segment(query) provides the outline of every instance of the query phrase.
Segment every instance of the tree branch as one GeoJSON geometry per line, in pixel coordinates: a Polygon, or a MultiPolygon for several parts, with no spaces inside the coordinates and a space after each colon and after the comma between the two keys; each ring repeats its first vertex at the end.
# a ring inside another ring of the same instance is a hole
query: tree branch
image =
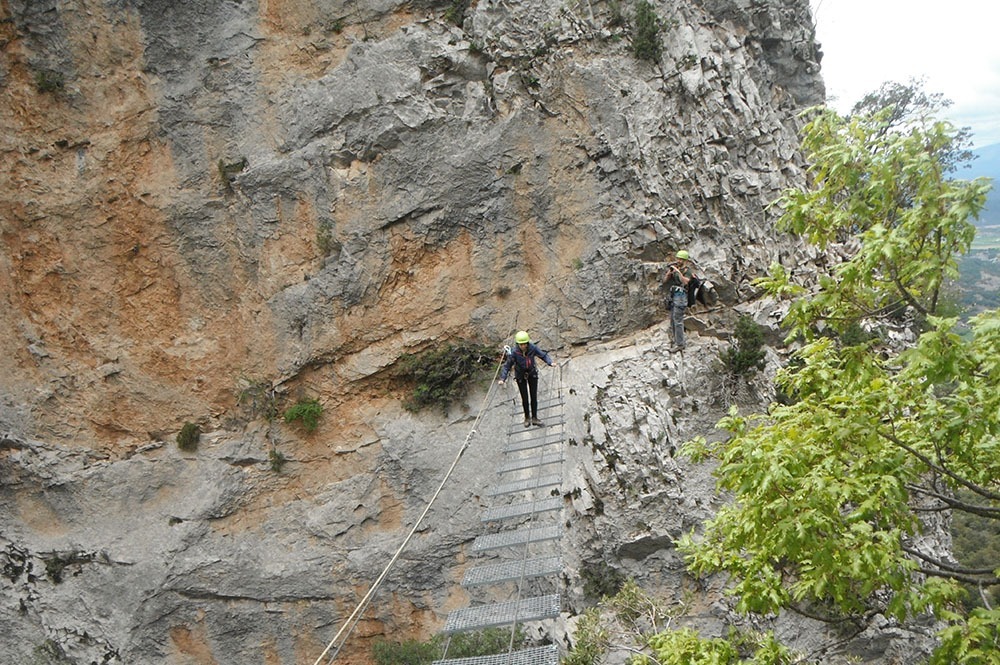
{"type": "Polygon", "coordinates": [[[884,430],[879,430],[878,434],[915,457],[932,469],[950,478],[960,485],[985,498],[992,500],[1000,501],[1000,494],[995,493],[988,490],[951,471],[945,467],[936,463],[929,458],[903,442],[897,437],[891,433],[884,430]]]}
{"type": "MultiPolygon", "coordinates": [[[[976,575],[980,576],[987,575],[993,576],[994,572],[993,568],[977,569],[970,569],[955,565],[936,559],[917,550],[904,545],[902,547],[903,551],[921,560],[931,564],[944,571],[957,574],[968,575],[976,575]]],[[[994,577],[993,579],[1000,583],[1000,579],[994,577]]]]}
{"type": "Polygon", "coordinates": [[[945,578],[977,585],[993,586],[1000,585],[1000,578],[994,577],[985,579],[951,572],[920,567],[918,571],[929,576],[936,577],[945,578]]]}
{"type": "Polygon", "coordinates": [[[995,508],[967,503],[957,499],[914,484],[907,484],[907,488],[912,491],[933,497],[947,504],[947,508],[958,510],[962,512],[975,515],[989,519],[995,519],[1000,520],[1000,508],[995,508]]]}

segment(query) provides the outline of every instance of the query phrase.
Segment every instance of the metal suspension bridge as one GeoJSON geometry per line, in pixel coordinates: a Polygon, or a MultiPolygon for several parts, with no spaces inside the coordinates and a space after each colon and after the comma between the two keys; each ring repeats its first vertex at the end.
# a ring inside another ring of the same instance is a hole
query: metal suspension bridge
{"type": "MultiPolygon", "coordinates": [[[[472,596],[498,597],[506,594],[509,600],[481,602],[449,613],[441,633],[447,637],[444,656],[432,665],[559,665],[559,647],[554,644],[522,648],[515,638],[523,625],[555,618],[561,613],[560,578],[564,570],[560,549],[564,501],[561,491],[566,436],[561,362],[553,372],[555,379],[539,381],[538,415],[546,425],[525,427],[519,393],[511,390],[496,406],[509,409],[502,459],[496,470],[496,482],[485,494],[491,504],[481,515],[483,534],[476,538],[471,548],[476,561],[467,569],[461,584],[472,596]],[[491,629],[509,629],[510,639],[505,653],[448,659],[447,654],[453,634],[491,629]]],[[[354,628],[450,478],[496,394],[496,375],[472,428],[438,488],[384,570],[313,665],[333,664],[354,628]]]]}

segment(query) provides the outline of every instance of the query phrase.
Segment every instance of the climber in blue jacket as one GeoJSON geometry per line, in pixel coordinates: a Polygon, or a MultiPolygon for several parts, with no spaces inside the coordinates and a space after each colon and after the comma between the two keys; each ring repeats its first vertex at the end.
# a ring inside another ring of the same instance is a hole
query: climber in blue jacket
{"type": "Polygon", "coordinates": [[[537,416],[538,405],[537,400],[538,372],[536,359],[540,359],[550,366],[555,364],[547,353],[531,342],[529,334],[523,330],[516,333],[515,338],[516,346],[508,355],[500,374],[499,385],[504,385],[512,366],[515,370],[515,379],[520,392],[524,414],[524,426],[529,427],[533,425],[540,426],[544,424],[537,416]],[[529,412],[529,393],[530,395],[530,415],[529,412]]]}

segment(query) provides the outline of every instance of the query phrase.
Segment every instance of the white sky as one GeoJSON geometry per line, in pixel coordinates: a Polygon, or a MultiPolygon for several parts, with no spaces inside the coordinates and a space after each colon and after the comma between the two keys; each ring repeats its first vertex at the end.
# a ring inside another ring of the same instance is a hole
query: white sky
{"type": "Polygon", "coordinates": [[[844,114],[867,93],[875,90],[886,80],[907,84],[911,78],[925,78],[924,88],[927,93],[941,93],[953,102],[944,115],[958,127],[971,126],[975,148],[1000,143],[1000,3],[995,0],[810,0],[823,57],[820,69],[827,88],[828,103],[844,114]]]}

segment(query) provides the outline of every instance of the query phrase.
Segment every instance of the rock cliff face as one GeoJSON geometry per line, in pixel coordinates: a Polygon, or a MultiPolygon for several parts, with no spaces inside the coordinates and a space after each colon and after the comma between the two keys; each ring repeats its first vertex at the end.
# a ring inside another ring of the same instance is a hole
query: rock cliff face
{"type": "MultiPolygon", "coordinates": [[[[560,375],[570,399],[570,461],[564,486],[575,558],[568,561],[567,615],[583,608],[579,571],[599,561],[652,584],[680,586],[683,576],[671,539],[712,511],[708,473],[672,457],[679,441],[709,429],[721,404],[712,393],[711,363],[734,309],[753,294],[748,284],[769,262],[796,251],[776,236],[769,204],[781,189],[803,179],[795,136],[797,111],[824,98],[806,0],[685,0],[652,3],[660,19],[655,62],[632,55],[631,3],[548,0],[313,2],[309,0],[3,0],[0,4],[2,158],[0,316],[0,498],[2,502],[0,646],[13,662],[105,663],[312,663],[418,516],[478,409],[481,391],[446,415],[406,413],[386,375],[402,355],[457,337],[500,345],[520,326],[569,363],[560,375]],[[663,298],[654,264],[687,247],[716,285],[724,306],[692,320],[694,354],[664,358],[663,298]],[[271,403],[316,396],[325,408],[319,431],[309,436],[263,416],[271,403]],[[179,452],[173,438],[186,421],[206,430],[197,453],[179,452]],[[271,449],[289,459],[280,474],[267,465],[271,449]]],[[[425,636],[439,626],[444,612],[469,600],[457,586],[504,421],[488,420],[398,571],[360,626],[345,658],[363,664],[375,636],[425,636]]],[[[805,649],[821,631],[795,623],[805,649]]]]}

